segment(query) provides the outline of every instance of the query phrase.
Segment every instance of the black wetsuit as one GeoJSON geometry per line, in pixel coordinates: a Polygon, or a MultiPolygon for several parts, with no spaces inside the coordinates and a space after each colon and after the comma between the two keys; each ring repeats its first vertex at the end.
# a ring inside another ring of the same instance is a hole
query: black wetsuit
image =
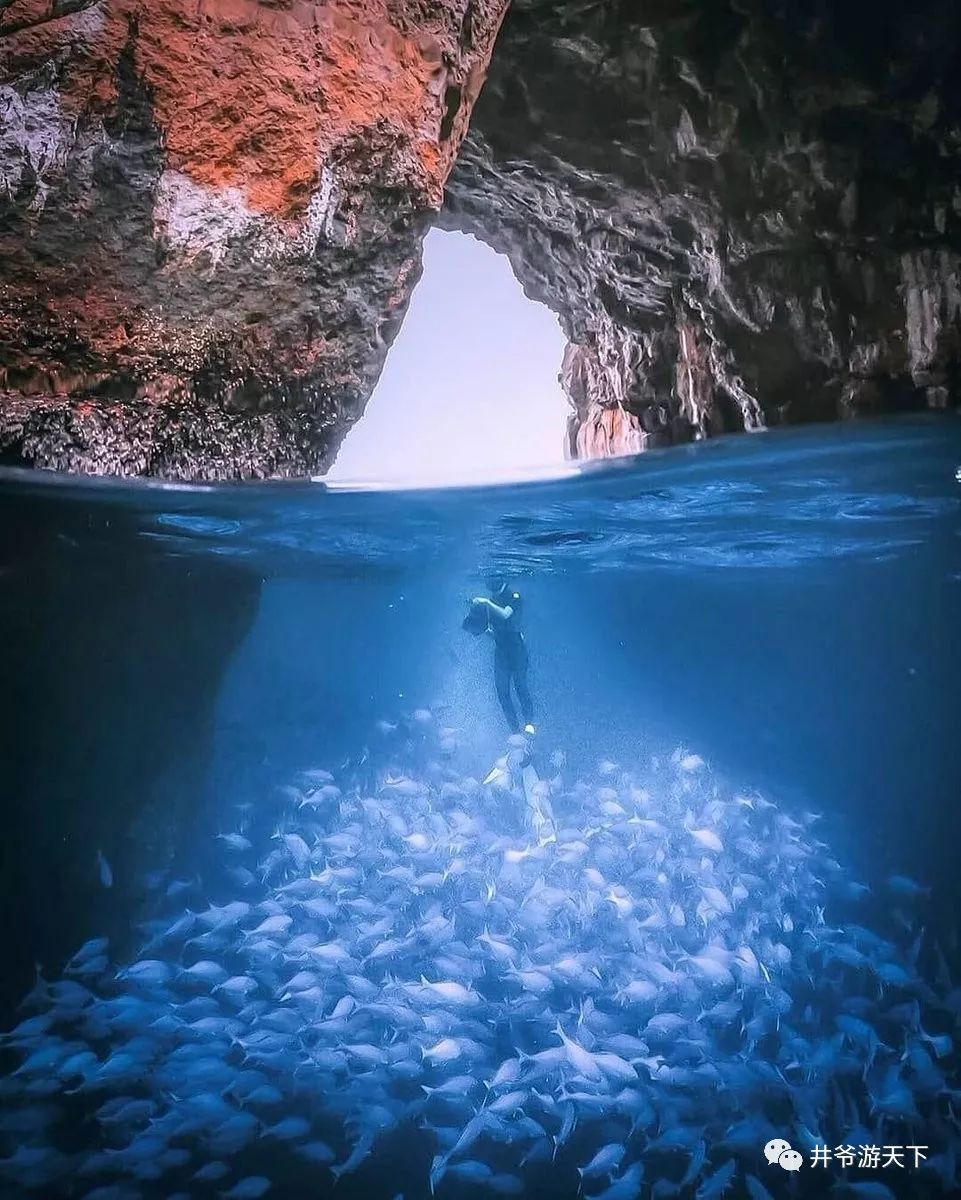
{"type": "Polygon", "coordinates": [[[533,724],[533,706],[527,680],[529,664],[528,649],[520,629],[520,611],[522,602],[519,593],[511,591],[501,591],[492,598],[499,607],[511,607],[513,615],[506,621],[501,621],[494,617],[490,618],[489,627],[495,641],[494,664],[495,685],[498,699],[512,733],[519,732],[521,725],[518,721],[511,693],[512,684],[520,708],[523,724],[533,724]]]}

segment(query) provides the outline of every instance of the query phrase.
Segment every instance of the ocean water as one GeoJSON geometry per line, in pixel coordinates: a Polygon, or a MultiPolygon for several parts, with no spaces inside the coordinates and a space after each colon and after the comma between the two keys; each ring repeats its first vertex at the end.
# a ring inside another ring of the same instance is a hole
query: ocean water
{"type": "Polygon", "coordinates": [[[961,647],[961,423],[927,416],[739,437],[581,469],[561,479],[443,491],[331,490],[305,483],[199,488],[72,481],[7,471],[0,482],[0,600],[5,672],[0,729],[0,885],[6,922],[0,1017],[0,1196],[126,1198],[486,1196],[692,1197],[957,1196],[961,955],[958,943],[961,752],[956,724],[961,647]],[[461,629],[468,604],[496,574],[521,593],[537,733],[511,739],[494,692],[492,641],[461,629]]]}

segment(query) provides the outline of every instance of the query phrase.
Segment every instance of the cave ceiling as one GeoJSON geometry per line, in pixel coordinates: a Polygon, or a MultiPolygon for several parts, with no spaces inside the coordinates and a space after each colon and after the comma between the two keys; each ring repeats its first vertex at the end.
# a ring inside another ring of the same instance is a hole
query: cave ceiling
{"type": "Polygon", "coordinates": [[[81,471],[201,478],[264,477],[323,472],[370,396],[420,274],[422,238],[433,223],[474,234],[508,256],[526,294],[557,312],[569,344],[559,373],[572,405],[568,452],[585,458],[781,424],[958,405],[961,327],[961,10],[943,0],[908,5],[755,0],[655,3],[602,0],[311,0],[0,0],[0,462],[81,471]]]}

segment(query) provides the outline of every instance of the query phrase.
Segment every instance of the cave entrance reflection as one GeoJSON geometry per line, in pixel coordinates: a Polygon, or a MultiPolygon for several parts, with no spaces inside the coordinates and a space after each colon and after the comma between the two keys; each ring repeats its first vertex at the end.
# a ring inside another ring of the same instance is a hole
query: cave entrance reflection
{"type": "Polygon", "coordinates": [[[423,276],[415,289],[405,321],[388,355],[384,371],[360,421],[350,430],[326,479],[334,483],[355,480],[400,484],[469,482],[519,477],[547,470],[562,471],[569,403],[556,379],[566,343],[554,313],[525,296],[506,259],[471,236],[434,230],[425,239],[423,276]]]}

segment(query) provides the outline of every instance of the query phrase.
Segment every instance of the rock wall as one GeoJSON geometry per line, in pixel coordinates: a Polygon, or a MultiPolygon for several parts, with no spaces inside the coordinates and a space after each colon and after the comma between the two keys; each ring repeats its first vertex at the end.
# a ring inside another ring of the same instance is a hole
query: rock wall
{"type": "Polygon", "coordinates": [[[427,214],[442,203],[443,187],[481,86],[506,0],[0,0],[0,457],[68,470],[206,477],[322,472],[369,396],[418,277],[427,214]]]}
{"type": "Polygon", "coordinates": [[[570,342],[561,375],[576,410],[568,436],[571,454],[592,456],[773,424],[958,403],[961,347],[961,12],[954,0],[592,0],[513,0],[479,101],[506,0],[0,0],[0,460],[75,470],[209,477],[323,472],[369,397],[419,274],[421,237],[447,194],[442,223],[477,234],[508,254],[526,290],[558,312],[570,342]]]}
{"type": "Polygon", "coordinates": [[[515,0],[449,189],[444,224],[478,234],[509,256],[528,293],[557,311],[570,342],[561,377],[575,407],[569,450],[577,456],[592,456],[774,424],[959,403],[961,349],[961,9],[945,0],[917,3],[806,0],[654,0],[577,4],[566,0],[515,0]]]}
{"type": "Polygon", "coordinates": [[[132,916],[142,910],[145,875],[188,850],[206,794],[216,705],[225,669],[258,615],[261,575],[209,557],[168,555],[138,527],[136,512],[77,497],[44,498],[4,485],[0,491],[0,623],[4,631],[0,732],[0,906],[8,919],[0,984],[0,1028],[8,1028],[13,1006],[31,985],[36,963],[52,976],[87,937],[130,938],[132,916]],[[111,887],[101,883],[98,851],[112,868],[111,887]]]}

